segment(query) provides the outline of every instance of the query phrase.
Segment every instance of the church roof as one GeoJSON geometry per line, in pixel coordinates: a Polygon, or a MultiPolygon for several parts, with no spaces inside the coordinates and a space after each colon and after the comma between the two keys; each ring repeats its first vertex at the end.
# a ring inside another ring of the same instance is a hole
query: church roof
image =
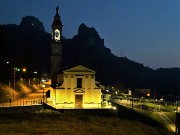
{"type": "Polygon", "coordinates": [[[81,65],[78,65],[78,66],[68,69],[62,72],[65,74],[70,74],[68,73],[75,74],[95,74],[96,72],[92,70],[81,65]]]}

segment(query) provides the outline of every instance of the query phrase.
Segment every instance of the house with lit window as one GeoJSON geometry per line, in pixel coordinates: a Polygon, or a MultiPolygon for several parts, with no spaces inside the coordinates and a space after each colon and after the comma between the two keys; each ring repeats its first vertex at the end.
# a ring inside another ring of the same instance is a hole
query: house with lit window
{"type": "Polygon", "coordinates": [[[101,108],[101,95],[102,95],[100,87],[96,86],[95,81],[95,71],[92,70],[81,65],[78,65],[78,66],[71,68],[67,70],[63,71],[63,83],[62,85],[51,90],[50,99],[53,105],[53,107],[58,109],[63,108],[101,108]]]}

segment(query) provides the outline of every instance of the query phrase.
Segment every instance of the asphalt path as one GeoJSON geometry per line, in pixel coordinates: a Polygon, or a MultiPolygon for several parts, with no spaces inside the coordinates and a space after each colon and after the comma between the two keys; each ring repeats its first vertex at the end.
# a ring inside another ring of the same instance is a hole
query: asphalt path
{"type": "Polygon", "coordinates": [[[25,106],[40,105],[42,103],[43,95],[43,90],[38,90],[37,92],[33,93],[27,95],[26,97],[15,100],[12,99],[12,101],[7,103],[2,103],[1,102],[0,107],[5,107],[20,106],[25,106]]]}

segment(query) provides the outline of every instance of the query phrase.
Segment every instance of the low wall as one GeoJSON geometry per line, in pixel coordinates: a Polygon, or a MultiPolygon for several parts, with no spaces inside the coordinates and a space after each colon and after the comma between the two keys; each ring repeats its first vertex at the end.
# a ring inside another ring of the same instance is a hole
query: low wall
{"type": "Polygon", "coordinates": [[[43,109],[42,105],[34,105],[30,106],[22,106],[8,107],[0,107],[0,113],[33,113],[37,111],[39,111],[43,109]]]}

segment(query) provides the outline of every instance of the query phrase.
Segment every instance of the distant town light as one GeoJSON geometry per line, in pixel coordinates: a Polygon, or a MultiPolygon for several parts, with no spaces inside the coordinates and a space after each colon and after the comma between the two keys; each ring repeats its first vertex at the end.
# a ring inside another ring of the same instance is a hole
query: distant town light
{"type": "Polygon", "coordinates": [[[116,107],[112,107],[113,111],[114,110],[118,109],[116,107]]]}
{"type": "Polygon", "coordinates": [[[35,74],[37,74],[37,71],[32,72],[35,74]]]}
{"type": "Polygon", "coordinates": [[[45,81],[45,79],[42,79],[43,84],[45,81]]]}
{"type": "Polygon", "coordinates": [[[22,71],[25,72],[26,72],[26,68],[23,68],[22,71]]]}

